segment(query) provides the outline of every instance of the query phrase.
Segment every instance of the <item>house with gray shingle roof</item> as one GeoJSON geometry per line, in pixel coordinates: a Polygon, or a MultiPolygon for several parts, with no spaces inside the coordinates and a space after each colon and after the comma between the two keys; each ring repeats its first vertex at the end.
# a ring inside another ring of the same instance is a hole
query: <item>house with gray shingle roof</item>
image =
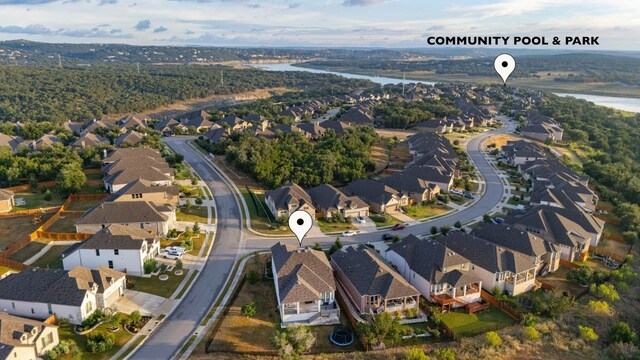
{"type": "Polygon", "coordinates": [[[91,209],[84,213],[80,219],[76,222],[76,232],[87,234],[94,234],[111,225],[115,224],[127,226],[153,232],[159,235],[165,235],[176,221],[174,209],[163,206],[159,206],[147,201],[136,201],[132,202],[104,202],[91,209]]]}
{"type": "Polygon", "coordinates": [[[316,211],[316,215],[320,218],[329,218],[338,213],[344,217],[365,217],[369,216],[369,206],[362,200],[356,196],[348,196],[333,186],[328,184],[322,184],[307,191],[311,198],[316,211]]]}
{"type": "Polygon", "coordinates": [[[288,185],[282,186],[265,193],[265,203],[275,218],[288,218],[294,211],[301,210],[308,212],[314,218],[316,211],[312,199],[307,192],[298,185],[294,183],[288,185]]]}
{"type": "Polygon", "coordinates": [[[62,253],[63,269],[70,270],[78,266],[82,266],[92,269],[103,267],[120,271],[136,276],[142,276],[144,272],[144,263],[152,259],[159,253],[160,245],[158,237],[153,233],[137,228],[115,224],[109,226],[85,240],[72,246],[62,253]]]}
{"type": "Polygon", "coordinates": [[[117,147],[131,147],[136,145],[141,142],[145,138],[145,134],[138,132],[134,130],[130,130],[117,137],[114,141],[114,145],[117,147]]]}
{"type": "Polygon", "coordinates": [[[490,292],[496,288],[514,296],[530,290],[535,286],[535,279],[537,266],[531,258],[507,248],[463,232],[451,232],[447,235],[438,237],[434,239],[467,259],[471,262],[470,273],[482,280],[482,288],[490,292]]]}
{"type": "Polygon", "coordinates": [[[0,313],[0,359],[35,360],[41,358],[45,358],[45,354],[59,344],[58,326],[49,324],[39,321],[10,315],[6,313],[0,313]]]}
{"type": "Polygon", "coordinates": [[[22,138],[18,136],[13,136],[0,133],[0,146],[6,146],[10,148],[11,148],[13,154],[14,154],[18,151],[19,145],[23,144],[25,140],[22,138]]]}
{"type": "Polygon", "coordinates": [[[537,266],[536,274],[543,275],[547,273],[556,271],[559,267],[559,263],[561,250],[559,246],[544,239],[530,232],[517,229],[510,225],[506,224],[500,224],[484,223],[472,231],[472,234],[478,237],[522,254],[529,257],[537,266]]]}
{"type": "Polygon", "coordinates": [[[71,324],[80,324],[97,309],[109,307],[124,295],[126,278],[124,273],[114,270],[102,267],[93,270],[82,267],[77,267],[69,271],[57,269],[29,268],[21,272],[10,275],[0,281],[0,309],[12,315],[41,319],[46,319],[53,315],[59,318],[67,318],[71,324]]]}
{"type": "Polygon", "coordinates": [[[412,234],[399,241],[390,245],[383,255],[386,260],[392,264],[397,271],[429,301],[437,303],[443,307],[459,307],[474,303],[480,300],[480,290],[482,286],[482,281],[470,272],[472,265],[469,260],[441,243],[432,239],[422,240],[412,234]]]}
{"type": "Polygon", "coordinates": [[[82,149],[89,147],[94,147],[100,145],[109,145],[109,140],[99,135],[91,133],[87,133],[76,140],[71,146],[75,148],[82,149]]]}
{"type": "Polygon", "coordinates": [[[344,299],[350,301],[361,314],[388,312],[403,312],[410,309],[418,309],[420,293],[380,257],[373,249],[361,245],[357,247],[347,247],[331,255],[331,265],[335,271],[338,288],[344,299]]]}
{"type": "Polygon", "coordinates": [[[403,173],[397,173],[381,180],[386,185],[400,191],[408,196],[413,203],[422,204],[422,202],[434,199],[441,191],[439,185],[422,179],[414,175],[403,173]]]}
{"type": "Polygon", "coordinates": [[[345,194],[358,197],[368,204],[372,210],[379,213],[396,211],[401,207],[409,204],[409,197],[396,189],[390,187],[381,182],[367,179],[360,179],[349,184],[342,189],[345,194]]]}
{"type": "Polygon", "coordinates": [[[332,269],[328,259],[323,251],[308,249],[301,249],[280,243],[271,247],[271,255],[272,271],[280,315],[283,323],[330,324],[336,324],[340,321],[339,308],[335,300],[336,285],[332,269]]]}
{"type": "Polygon", "coordinates": [[[516,141],[508,141],[501,149],[501,155],[504,156],[509,164],[516,166],[523,164],[529,161],[541,160],[546,158],[546,156],[543,149],[538,145],[529,141],[523,140],[516,141]]]}
{"type": "Polygon", "coordinates": [[[541,205],[519,215],[510,216],[506,218],[506,222],[513,225],[517,229],[531,232],[542,238],[551,242],[557,245],[561,248],[561,258],[567,261],[583,260],[588,254],[589,246],[593,244],[597,244],[604,228],[604,223],[603,221],[581,211],[574,209],[570,209],[541,205]]]}

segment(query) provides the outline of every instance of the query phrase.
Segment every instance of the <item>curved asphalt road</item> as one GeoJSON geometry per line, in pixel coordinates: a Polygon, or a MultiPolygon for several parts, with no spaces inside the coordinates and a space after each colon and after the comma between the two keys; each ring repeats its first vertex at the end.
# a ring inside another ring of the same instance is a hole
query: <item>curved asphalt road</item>
{"type": "Polygon", "coordinates": [[[191,288],[183,298],[179,306],[132,355],[130,359],[158,360],[163,359],[170,359],[196,330],[202,319],[206,315],[223,288],[232,269],[237,256],[244,244],[241,226],[243,219],[241,210],[230,188],[214,170],[203,155],[188,146],[185,138],[168,138],[164,140],[177,152],[184,155],[186,161],[197,173],[209,187],[215,196],[218,224],[213,247],[199,276],[193,283],[191,288]]]}
{"type": "MultiPolygon", "coordinates": [[[[186,142],[192,138],[164,138],[164,141],[176,151],[184,156],[187,163],[191,166],[214,193],[217,207],[218,223],[214,246],[200,275],[175,311],[165,319],[161,325],[135,352],[130,358],[135,359],[150,360],[169,359],[179,351],[184,343],[197,329],[202,319],[210,309],[216,297],[222,290],[238,255],[266,249],[279,242],[297,245],[297,240],[293,238],[277,238],[255,237],[245,240],[242,229],[243,213],[230,187],[210,164],[205,156],[188,146],[186,142]]],[[[427,234],[432,226],[438,227],[452,224],[456,221],[467,223],[490,211],[501,201],[505,189],[497,174],[481,153],[481,143],[491,136],[512,131],[514,126],[513,122],[507,121],[506,126],[500,129],[489,131],[470,140],[467,145],[468,153],[485,180],[485,193],[473,204],[462,210],[434,220],[408,226],[405,230],[394,232],[399,236],[427,234]]],[[[341,239],[344,244],[354,244],[380,240],[381,234],[389,230],[383,230],[341,239]]],[[[305,239],[305,245],[318,243],[327,246],[335,241],[335,236],[320,237],[305,239]]]]}

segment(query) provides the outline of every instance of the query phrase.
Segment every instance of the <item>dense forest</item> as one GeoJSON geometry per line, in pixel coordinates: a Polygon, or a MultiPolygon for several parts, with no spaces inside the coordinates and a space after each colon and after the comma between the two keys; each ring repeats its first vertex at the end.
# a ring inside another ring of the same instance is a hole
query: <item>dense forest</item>
{"type": "Polygon", "coordinates": [[[212,146],[204,140],[199,140],[199,144],[210,152],[218,154],[226,153],[226,160],[239,169],[249,174],[259,182],[270,188],[276,187],[289,182],[294,182],[304,187],[310,187],[325,183],[338,183],[343,184],[365,177],[367,172],[373,171],[374,165],[370,159],[370,149],[379,138],[372,127],[356,127],[348,129],[340,138],[332,131],[328,131],[316,142],[307,140],[301,132],[278,133],[273,140],[259,138],[247,133],[234,133],[220,144],[212,146]]]}
{"type": "Polygon", "coordinates": [[[232,94],[259,89],[280,87],[298,90],[313,90],[314,95],[347,93],[360,88],[369,88],[374,85],[369,81],[347,79],[343,77],[299,72],[271,72],[260,70],[242,70],[221,66],[190,67],[186,66],[156,66],[142,67],[139,74],[134,67],[122,66],[103,66],[97,67],[54,68],[50,67],[0,67],[0,121],[44,121],[57,122],[95,118],[110,114],[140,112],[186,99],[206,97],[217,94],[232,94]]]}
{"type": "Polygon", "coordinates": [[[547,95],[548,100],[538,107],[541,112],[558,120],[562,125],[573,144],[569,145],[586,154],[587,160],[583,166],[583,170],[595,180],[597,189],[601,195],[602,199],[611,201],[619,205],[618,210],[623,219],[622,224],[626,230],[640,231],[640,161],[640,115],[626,116],[614,109],[594,105],[590,102],[569,97],[560,97],[553,95],[547,95]]]}
{"type": "Polygon", "coordinates": [[[448,99],[444,98],[438,101],[434,100],[426,100],[411,102],[400,101],[396,99],[384,102],[375,108],[374,113],[375,117],[382,117],[384,120],[384,126],[390,128],[406,128],[412,124],[437,117],[441,117],[460,114],[460,111],[452,105],[448,99]]]}
{"type": "MultiPolygon", "coordinates": [[[[539,73],[565,72],[576,73],[560,76],[554,75],[554,80],[568,82],[618,82],[629,85],[640,85],[640,59],[636,57],[617,56],[582,53],[529,56],[517,57],[517,65],[510,77],[528,77],[535,76],[539,73]]],[[[340,60],[318,61],[311,61],[301,65],[306,66],[337,70],[347,68],[354,68],[364,70],[376,70],[383,71],[390,70],[402,72],[425,71],[431,71],[437,74],[465,74],[473,76],[494,76],[493,58],[483,57],[463,60],[404,61],[400,59],[386,60],[368,60],[346,61],[340,60]]]]}

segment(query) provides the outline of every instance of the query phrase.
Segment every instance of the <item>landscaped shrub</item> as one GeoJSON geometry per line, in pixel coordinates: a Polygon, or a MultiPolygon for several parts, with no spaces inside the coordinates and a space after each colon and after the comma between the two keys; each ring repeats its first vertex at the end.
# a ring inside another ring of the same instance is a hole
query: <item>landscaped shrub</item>
{"type": "Polygon", "coordinates": [[[579,268],[570,270],[566,276],[567,280],[571,281],[579,285],[584,286],[588,285],[591,281],[593,276],[593,270],[588,267],[584,266],[579,268]]]}
{"type": "Polygon", "coordinates": [[[157,264],[157,263],[154,259],[150,259],[146,261],[145,261],[143,266],[145,274],[149,274],[156,270],[157,264]]]}
{"type": "Polygon", "coordinates": [[[181,270],[183,267],[183,263],[181,259],[177,259],[175,264],[175,268],[179,270],[181,270]]]}
{"type": "Polygon", "coordinates": [[[538,331],[532,326],[526,326],[523,332],[524,338],[530,341],[535,341],[539,340],[540,337],[538,331]]]}
{"type": "Polygon", "coordinates": [[[590,300],[588,303],[588,307],[591,313],[602,315],[611,315],[612,311],[609,305],[610,304],[605,301],[595,300],[590,300]]]}
{"type": "Polygon", "coordinates": [[[107,351],[113,347],[115,343],[115,335],[101,331],[93,333],[87,335],[87,347],[91,353],[95,353],[107,351]]]}
{"type": "Polygon", "coordinates": [[[421,348],[413,348],[406,351],[405,350],[404,356],[403,356],[405,360],[428,360],[430,359],[421,348]]]}
{"type": "Polygon", "coordinates": [[[249,302],[249,303],[242,305],[241,309],[242,315],[248,318],[251,317],[255,316],[256,312],[256,307],[254,302],[249,302]]]}
{"type": "Polygon", "coordinates": [[[437,360],[456,360],[456,356],[454,350],[450,348],[443,348],[441,349],[437,349],[433,351],[433,354],[437,360]]]}
{"type": "Polygon", "coordinates": [[[611,301],[616,301],[620,299],[619,295],[615,288],[612,284],[602,284],[598,285],[592,284],[590,287],[590,292],[595,295],[599,297],[607,299],[611,301]]]}
{"type": "Polygon", "coordinates": [[[410,308],[406,310],[405,311],[405,316],[408,318],[414,318],[418,316],[419,314],[419,310],[416,308],[410,308]]]}
{"type": "Polygon", "coordinates": [[[260,275],[256,271],[252,270],[247,274],[247,282],[252,285],[253,285],[257,284],[260,280],[260,275]]]}
{"type": "Polygon", "coordinates": [[[69,341],[63,340],[57,346],[50,350],[45,353],[45,360],[53,360],[57,358],[61,355],[71,354],[77,352],[77,345],[73,341],[69,341]]]}
{"type": "Polygon", "coordinates": [[[485,336],[485,341],[488,346],[493,347],[497,347],[501,345],[502,345],[502,339],[496,332],[492,331],[491,332],[487,332],[485,336]]]}
{"type": "Polygon", "coordinates": [[[106,316],[102,311],[98,309],[98,310],[94,311],[91,315],[82,322],[81,327],[81,331],[85,331],[89,329],[95,325],[99,322],[106,320],[106,316]]]}
{"type": "Polygon", "coordinates": [[[135,326],[135,325],[140,323],[142,319],[142,317],[139,311],[136,310],[131,313],[128,318],[128,323],[131,325],[135,326]]]}
{"type": "Polygon", "coordinates": [[[580,337],[585,340],[588,341],[597,341],[599,337],[598,336],[592,328],[585,326],[578,326],[578,328],[580,332],[580,337]]]}

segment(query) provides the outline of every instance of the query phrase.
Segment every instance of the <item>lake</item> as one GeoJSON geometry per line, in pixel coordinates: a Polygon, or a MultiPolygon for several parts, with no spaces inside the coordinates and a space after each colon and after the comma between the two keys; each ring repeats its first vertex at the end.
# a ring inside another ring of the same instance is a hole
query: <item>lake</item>
{"type": "MultiPolygon", "coordinates": [[[[268,64],[247,64],[246,65],[270,71],[302,71],[321,74],[332,74],[354,79],[364,79],[384,85],[403,83],[414,83],[418,82],[434,86],[435,82],[422,81],[407,79],[406,80],[386,77],[370,76],[357,74],[336,72],[309,68],[292,66],[292,63],[286,63],[268,64]]],[[[640,113],[640,99],[636,98],[627,98],[582,94],[554,93],[560,96],[570,96],[590,101],[598,105],[605,106],[627,111],[640,113]]]]}

